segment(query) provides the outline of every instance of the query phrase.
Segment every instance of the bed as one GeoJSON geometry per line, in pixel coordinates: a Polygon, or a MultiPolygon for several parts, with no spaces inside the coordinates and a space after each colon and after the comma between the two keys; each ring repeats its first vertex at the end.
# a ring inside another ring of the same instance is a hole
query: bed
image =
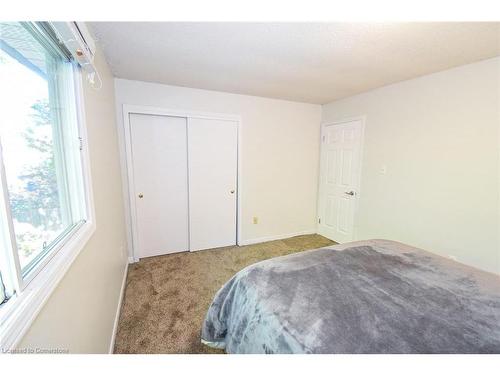
{"type": "Polygon", "coordinates": [[[201,334],[202,342],[214,348],[224,349],[228,353],[500,353],[500,277],[398,242],[383,240],[370,240],[332,246],[271,259],[254,264],[240,271],[217,292],[204,320],[201,334]]]}

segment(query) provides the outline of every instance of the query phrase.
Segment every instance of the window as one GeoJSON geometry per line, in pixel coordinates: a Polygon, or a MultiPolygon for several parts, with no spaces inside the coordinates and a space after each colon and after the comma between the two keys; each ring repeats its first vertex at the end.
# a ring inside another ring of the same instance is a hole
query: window
{"type": "Polygon", "coordinates": [[[85,225],[90,219],[88,182],[85,176],[85,160],[83,150],[79,95],[79,70],[66,49],[58,41],[49,23],[24,23],[0,22],[0,104],[1,108],[0,129],[0,192],[0,303],[6,306],[13,296],[19,297],[27,287],[37,283],[37,275],[50,266],[51,260],[85,225]]]}

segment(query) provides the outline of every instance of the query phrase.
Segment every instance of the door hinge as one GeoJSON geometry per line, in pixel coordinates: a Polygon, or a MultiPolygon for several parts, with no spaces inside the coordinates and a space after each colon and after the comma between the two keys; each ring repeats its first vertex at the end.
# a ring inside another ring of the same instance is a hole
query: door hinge
{"type": "Polygon", "coordinates": [[[318,218],[318,223],[321,224],[321,218],[318,218]]]}
{"type": "Polygon", "coordinates": [[[324,134],[322,137],[322,142],[325,142],[326,138],[326,137],[324,134]]]}
{"type": "Polygon", "coordinates": [[[82,151],[83,149],[83,141],[82,137],[77,138],[79,139],[79,150],[82,151]]]}

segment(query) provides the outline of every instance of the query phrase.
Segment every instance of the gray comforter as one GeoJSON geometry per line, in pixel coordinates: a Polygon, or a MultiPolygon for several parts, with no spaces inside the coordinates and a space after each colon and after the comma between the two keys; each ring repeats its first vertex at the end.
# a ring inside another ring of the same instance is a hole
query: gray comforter
{"type": "Polygon", "coordinates": [[[224,348],[229,353],[500,353],[500,276],[481,271],[409,246],[390,241],[372,240],[328,247],[271,259],[249,266],[238,273],[220,289],[208,311],[202,329],[202,341],[211,347],[224,348]]]}

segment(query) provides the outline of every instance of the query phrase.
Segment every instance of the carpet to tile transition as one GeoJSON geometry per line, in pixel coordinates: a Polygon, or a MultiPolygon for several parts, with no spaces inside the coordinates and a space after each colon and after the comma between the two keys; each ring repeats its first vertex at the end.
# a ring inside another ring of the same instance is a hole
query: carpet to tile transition
{"type": "Polygon", "coordinates": [[[189,253],[179,253],[143,259],[139,262],[129,266],[125,294],[121,311],[115,344],[115,353],[222,353],[200,343],[200,329],[206,312],[216,292],[237,272],[247,266],[262,260],[306,250],[328,246],[334,243],[319,235],[306,235],[286,239],[239,247],[235,246],[189,253]]]}

